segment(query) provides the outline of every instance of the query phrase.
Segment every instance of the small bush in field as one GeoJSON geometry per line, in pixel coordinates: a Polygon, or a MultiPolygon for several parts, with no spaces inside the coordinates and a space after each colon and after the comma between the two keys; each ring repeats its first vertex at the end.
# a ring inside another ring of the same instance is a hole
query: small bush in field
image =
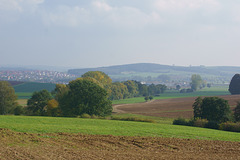
{"type": "Polygon", "coordinates": [[[92,116],[91,114],[91,118],[94,119],[98,119],[99,117],[93,114],[92,116]]]}
{"type": "Polygon", "coordinates": [[[180,117],[176,119],[173,121],[174,126],[175,125],[188,125],[188,121],[185,119],[180,117]]]}
{"type": "Polygon", "coordinates": [[[236,132],[240,132],[240,123],[226,122],[221,124],[220,123],[220,128],[219,126],[220,130],[229,131],[236,132]]]}
{"type": "Polygon", "coordinates": [[[206,119],[202,119],[196,118],[198,119],[195,119],[193,126],[198,127],[202,127],[203,129],[208,122],[208,120],[206,119]]]}
{"type": "Polygon", "coordinates": [[[88,114],[83,114],[79,117],[84,118],[90,118],[92,117],[88,114]]]}
{"type": "Polygon", "coordinates": [[[219,129],[219,124],[217,122],[213,121],[209,121],[205,126],[205,128],[215,129],[219,129]]]}
{"type": "Polygon", "coordinates": [[[18,105],[13,111],[14,115],[20,115],[24,113],[24,110],[22,106],[18,105]]]}
{"type": "Polygon", "coordinates": [[[123,118],[115,117],[111,117],[111,120],[116,120],[125,121],[129,121],[144,122],[155,123],[155,121],[150,119],[144,119],[133,117],[127,117],[123,118]]]}

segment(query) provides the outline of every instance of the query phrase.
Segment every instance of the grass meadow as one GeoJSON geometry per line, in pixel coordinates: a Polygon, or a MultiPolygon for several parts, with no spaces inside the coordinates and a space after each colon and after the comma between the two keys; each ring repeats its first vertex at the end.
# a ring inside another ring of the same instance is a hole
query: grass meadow
{"type": "Polygon", "coordinates": [[[61,132],[70,133],[77,133],[99,135],[105,135],[128,136],[134,136],[157,137],[169,137],[182,138],[199,139],[210,140],[233,141],[240,141],[240,134],[238,133],[229,132],[210,129],[192,127],[184,126],[172,125],[170,120],[162,120],[165,121],[161,124],[161,118],[157,123],[135,122],[127,121],[109,120],[103,119],[94,119],[72,118],[50,117],[19,116],[0,116],[0,128],[7,128],[17,132],[38,133],[57,133],[61,132]],[[169,121],[168,123],[165,122],[169,121]]]}

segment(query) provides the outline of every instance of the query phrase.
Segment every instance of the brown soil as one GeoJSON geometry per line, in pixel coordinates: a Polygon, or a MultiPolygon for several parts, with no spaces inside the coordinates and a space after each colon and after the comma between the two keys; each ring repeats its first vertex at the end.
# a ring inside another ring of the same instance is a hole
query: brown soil
{"type": "Polygon", "coordinates": [[[86,160],[91,159],[117,159],[166,159],[170,160],[181,159],[197,159],[195,160],[204,159],[204,160],[211,159],[240,159],[240,142],[209,141],[203,140],[181,139],[171,138],[135,137],[115,136],[97,135],[67,134],[66,133],[50,134],[40,134],[20,133],[5,129],[0,129],[0,160],[19,159],[37,159],[41,160],[48,159],[82,159],[86,160]]]}
{"type": "MultiPolygon", "coordinates": [[[[169,99],[155,100],[145,103],[130,104],[118,105],[113,106],[114,110],[114,112],[119,113],[128,113],[139,114],[149,116],[165,117],[172,118],[182,117],[185,118],[190,118],[193,116],[193,112],[192,105],[193,104],[196,97],[190,97],[186,98],[179,98],[169,99]]],[[[217,96],[223,98],[229,101],[230,106],[235,106],[238,100],[239,102],[240,100],[240,95],[227,95],[223,96],[217,96]]]]}

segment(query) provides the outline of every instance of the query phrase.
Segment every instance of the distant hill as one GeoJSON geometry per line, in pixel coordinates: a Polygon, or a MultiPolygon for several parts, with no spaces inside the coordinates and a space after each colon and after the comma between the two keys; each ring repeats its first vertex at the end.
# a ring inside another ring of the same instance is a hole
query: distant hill
{"type": "Polygon", "coordinates": [[[211,67],[203,66],[190,66],[186,67],[182,66],[174,66],[157,64],[149,63],[138,63],[136,64],[118,65],[114,66],[104,67],[95,68],[73,69],[68,70],[69,75],[70,74],[74,74],[78,76],[80,76],[85,73],[89,71],[100,71],[104,72],[110,76],[112,78],[117,80],[136,79],[143,79],[150,76],[151,78],[156,77],[161,77],[159,78],[160,80],[162,75],[168,76],[172,78],[177,77],[183,80],[187,78],[189,79],[192,74],[199,74],[204,78],[209,79],[207,80],[214,79],[212,80],[218,79],[218,81],[230,81],[231,77],[235,74],[240,72],[240,67],[222,66],[211,67]]]}

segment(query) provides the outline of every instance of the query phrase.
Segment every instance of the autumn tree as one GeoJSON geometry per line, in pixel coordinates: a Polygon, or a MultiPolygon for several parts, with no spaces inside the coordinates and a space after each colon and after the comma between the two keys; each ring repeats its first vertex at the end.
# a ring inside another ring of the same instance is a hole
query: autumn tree
{"type": "Polygon", "coordinates": [[[17,96],[15,94],[14,88],[6,81],[0,81],[0,114],[3,115],[7,114],[11,111],[10,110],[14,109],[17,105],[16,100],[17,100],[17,96]]]}
{"type": "Polygon", "coordinates": [[[120,82],[114,82],[112,85],[111,90],[112,90],[110,98],[112,100],[116,100],[123,99],[127,98],[129,94],[127,86],[120,82]]]}
{"type": "Polygon", "coordinates": [[[52,99],[47,102],[46,111],[48,116],[54,116],[52,117],[59,116],[60,116],[60,112],[58,100],[57,102],[55,99],[52,99]]]}
{"type": "Polygon", "coordinates": [[[83,78],[88,77],[94,78],[96,80],[102,84],[103,86],[107,91],[109,95],[111,94],[111,90],[112,80],[108,75],[103,72],[99,71],[89,71],[82,75],[83,78]]]}
{"type": "Polygon", "coordinates": [[[58,102],[60,99],[62,99],[62,97],[68,93],[69,89],[67,86],[68,85],[62,84],[56,84],[56,86],[53,92],[52,93],[52,94],[58,102]]]}

